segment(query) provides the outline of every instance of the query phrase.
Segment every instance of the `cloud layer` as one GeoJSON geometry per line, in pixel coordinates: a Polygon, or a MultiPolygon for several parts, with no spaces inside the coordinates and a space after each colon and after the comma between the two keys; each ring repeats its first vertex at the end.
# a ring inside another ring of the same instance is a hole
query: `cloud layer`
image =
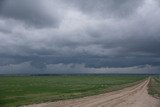
{"type": "Polygon", "coordinates": [[[96,73],[125,73],[160,73],[159,69],[160,63],[160,22],[160,5],[158,0],[123,0],[119,1],[115,0],[86,0],[82,1],[72,0],[20,0],[1,0],[0,5],[0,73],[47,73],[96,73]]]}

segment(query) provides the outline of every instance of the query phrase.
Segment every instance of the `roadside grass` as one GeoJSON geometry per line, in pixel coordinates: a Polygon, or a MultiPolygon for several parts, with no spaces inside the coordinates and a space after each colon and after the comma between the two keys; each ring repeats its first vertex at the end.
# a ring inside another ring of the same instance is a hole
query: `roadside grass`
{"type": "Polygon", "coordinates": [[[154,76],[156,77],[151,77],[150,82],[148,86],[148,93],[153,96],[157,98],[160,98],[160,76],[154,76]]]}
{"type": "Polygon", "coordinates": [[[138,83],[146,78],[145,76],[98,76],[88,75],[86,76],[38,76],[8,77],[0,77],[0,107],[14,107],[22,105],[37,103],[47,102],[75,98],[98,94],[115,90],[117,90],[130,86],[134,85],[138,83]]]}

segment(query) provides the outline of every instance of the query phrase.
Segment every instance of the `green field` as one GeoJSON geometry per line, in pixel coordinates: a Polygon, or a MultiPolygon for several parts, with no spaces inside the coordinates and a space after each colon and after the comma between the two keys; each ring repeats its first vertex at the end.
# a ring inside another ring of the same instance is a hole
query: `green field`
{"type": "Polygon", "coordinates": [[[6,77],[0,77],[0,107],[13,107],[21,105],[36,103],[51,101],[54,101],[64,99],[74,98],[87,96],[115,90],[122,89],[122,88],[136,84],[141,80],[145,78],[145,76],[100,76],[88,75],[86,76],[36,76],[6,77]]]}
{"type": "Polygon", "coordinates": [[[149,85],[148,84],[149,89],[148,90],[149,94],[150,94],[157,98],[160,98],[160,76],[154,76],[156,77],[151,77],[151,79],[149,85]]]}

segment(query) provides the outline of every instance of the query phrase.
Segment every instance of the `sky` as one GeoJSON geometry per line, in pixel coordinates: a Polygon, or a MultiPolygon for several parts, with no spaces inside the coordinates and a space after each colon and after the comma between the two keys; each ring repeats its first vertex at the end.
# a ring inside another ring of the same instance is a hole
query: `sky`
{"type": "Polygon", "coordinates": [[[45,74],[52,73],[50,74],[85,73],[139,73],[160,74],[160,0],[0,0],[0,74],[45,74]]]}

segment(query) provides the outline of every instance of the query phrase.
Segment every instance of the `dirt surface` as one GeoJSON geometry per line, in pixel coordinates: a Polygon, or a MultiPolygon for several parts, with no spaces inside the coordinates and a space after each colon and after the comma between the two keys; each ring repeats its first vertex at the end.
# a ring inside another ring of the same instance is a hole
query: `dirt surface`
{"type": "Polygon", "coordinates": [[[147,89],[147,85],[149,81],[149,79],[137,85],[121,90],[108,93],[92,96],[76,99],[67,100],[63,101],[54,102],[38,104],[26,106],[23,107],[160,107],[160,100],[154,98],[149,95],[148,94],[147,89]]]}

